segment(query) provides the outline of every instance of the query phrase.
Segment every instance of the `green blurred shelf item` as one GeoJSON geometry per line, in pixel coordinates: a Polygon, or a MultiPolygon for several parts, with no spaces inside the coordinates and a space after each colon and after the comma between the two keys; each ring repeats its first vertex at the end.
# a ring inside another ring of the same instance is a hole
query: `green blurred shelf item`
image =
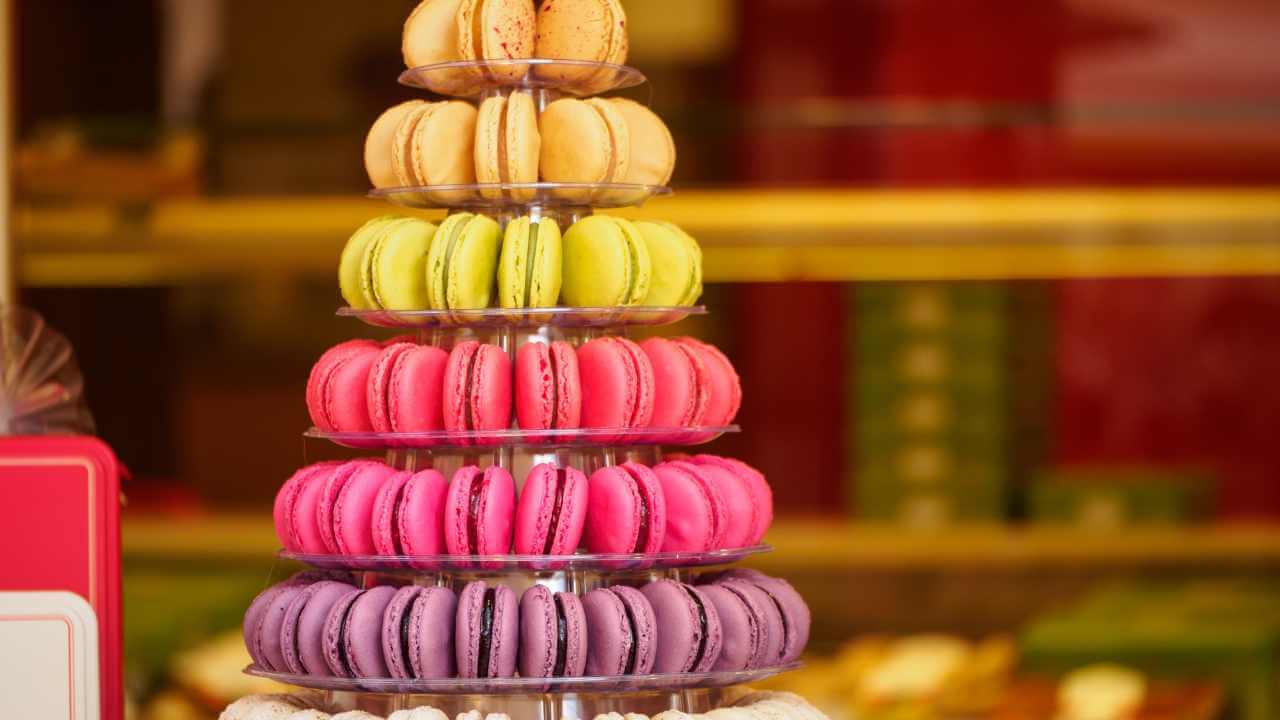
{"type": "Polygon", "coordinates": [[[1184,524],[1204,520],[1212,515],[1215,485],[1214,478],[1209,473],[1190,470],[1150,468],[1063,468],[1041,472],[1032,482],[1029,494],[1029,512],[1032,522],[1073,525],[1084,527],[1110,527],[1145,524],[1184,524]]]}

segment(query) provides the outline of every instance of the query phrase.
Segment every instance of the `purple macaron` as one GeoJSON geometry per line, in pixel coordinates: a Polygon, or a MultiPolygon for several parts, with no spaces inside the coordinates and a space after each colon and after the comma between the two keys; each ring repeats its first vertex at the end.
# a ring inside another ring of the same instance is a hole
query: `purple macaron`
{"type": "Polygon", "coordinates": [[[483,581],[476,581],[467,585],[459,596],[455,630],[455,646],[458,675],[463,678],[505,678],[514,676],[516,666],[519,618],[515,592],[503,585],[489,585],[483,581]]]}
{"type": "Polygon", "coordinates": [[[724,572],[715,582],[720,583],[732,580],[742,581],[755,586],[764,592],[774,604],[780,613],[783,623],[783,638],[780,649],[780,664],[790,663],[798,659],[804,651],[809,638],[811,622],[811,614],[809,608],[801,596],[790,583],[782,579],[765,575],[759,571],[743,568],[737,568],[724,572]]]}
{"type": "Polygon", "coordinates": [[[698,588],[671,580],[659,580],[645,585],[641,591],[651,604],[657,621],[660,633],[654,672],[665,673],[708,672],[714,667],[720,656],[723,638],[720,620],[715,606],[709,597],[698,588]]]}
{"type": "Polygon", "coordinates": [[[246,611],[243,626],[243,635],[246,647],[255,664],[268,671],[283,672],[287,670],[280,645],[280,633],[288,606],[295,595],[307,585],[290,579],[269,587],[255,597],[246,611]]]}
{"type": "Polygon", "coordinates": [[[442,587],[405,586],[399,589],[387,605],[382,624],[382,651],[391,677],[401,679],[449,678],[455,674],[454,623],[458,599],[452,590],[442,587]]]}
{"type": "Polygon", "coordinates": [[[740,580],[726,580],[700,589],[715,607],[721,623],[723,640],[720,656],[713,667],[714,671],[740,671],[772,667],[779,664],[784,630],[780,611],[767,594],[754,585],[740,580]]]}
{"type": "Polygon", "coordinates": [[[521,677],[577,677],[583,674],[587,661],[587,624],[582,602],[576,594],[564,592],[554,593],[542,585],[533,585],[522,595],[520,602],[520,629],[519,670],[521,677]]]}
{"type": "Polygon", "coordinates": [[[389,586],[379,586],[367,590],[353,589],[336,601],[327,616],[323,628],[323,637],[325,661],[335,676],[347,678],[385,678],[389,674],[383,654],[381,638],[382,620],[387,606],[396,592],[396,588],[389,586]]]}
{"type": "Polygon", "coordinates": [[[658,641],[658,627],[654,611],[646,597],[638,590],[624,585],[591,590],[582,599],[588,629],[586,673],[591,676],[645,675],[653,671],[658,641]]]}
{"type": "Polygon", "coordinates": [[[343,582],[324,580],[307,586],[296,593],[286,610],[280,635],[280,642],[284,663],[289,672],[299,675],[328,676],[332,673],[325,658],[324,635],[324,625],[331,609],[338,600],[356,589],[353,585],[343,582]]]}

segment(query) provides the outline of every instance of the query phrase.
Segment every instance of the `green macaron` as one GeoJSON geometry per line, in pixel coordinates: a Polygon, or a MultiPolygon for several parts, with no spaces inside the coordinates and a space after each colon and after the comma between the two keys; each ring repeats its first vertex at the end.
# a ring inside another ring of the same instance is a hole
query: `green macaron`
{"type": "Polygon", "coordinates": [[[401,219],[394,216],[382,216],[369,221],[354,232],[341,253],[338,276],[341,295],[351,308],[359,310],[377,309],[366,300],[362,289],[363,259],[367,248],[382,232],[387,225],[401,219]]]}
{"type": "Polygon", "coordinates": [[[654,221],[639,221],[634,224],[639,228],[648,249],[652,267],[652,279],[645,305],[660,307],[688,306],[696,303],[702,292],[702,253],[697,241],[673,223],[654,221]]]}
{"type": "Polygon", "coordinates": [[[498,268],[498,289],[500,306],[506,308],[553,307],[561,294],[562,238],[558,224],[551,218],[533,219],[527,215],[510,221],[505,231],[498,268]]]}
{"type": "Polygon", "coordinates": [[[389,310],[419,310],[428,307],[425,277],[426,259],[437,229],[434,224],[417,219],[406,218],[383,225],[382,230],[372,241],[367,243],[362,257],[361,289],[365,302],[374,307],[389,310]]]}
{"type": "Polygon", "coordinates": [[[431,308],[438,310],[482,309],[488,307],[492,298],[502,235],[501,228],[495,220],[483,215],[468,213],[456,213],[446,218],[439,228],[428,255],[425,270],[426,288],[431,308]]]}
{"type": "Polygon", "coordinates": [[[646,242],[636,224],[624,219],[596,214],[578,221],[563,236],[563,273],[562,296],[566,304],[577,307],[609,307],[642,304],[649,293],[651,280],[651,262],[646,242]]]}

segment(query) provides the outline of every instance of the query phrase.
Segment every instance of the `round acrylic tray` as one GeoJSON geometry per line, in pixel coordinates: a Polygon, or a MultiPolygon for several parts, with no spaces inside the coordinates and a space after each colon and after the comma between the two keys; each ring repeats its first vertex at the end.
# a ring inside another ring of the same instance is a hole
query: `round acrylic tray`
{"type": "Polygon", "coordinates": [[[411,68],[401,73],[398,80],[401,84],[445,96],[470,98],[517,89],[542,89],[565,95],[580,96],[595,95],[637,86],[646,82],[646,78],[639,70],[627,66],[582,60],[562,60],[542,58],[526,58],[447,62],[411,68]]]}
{"type": "Polygon", "coordinates": [[[705,306],[656,307],[639,306],[622,306],[618,307],[560,307],[515,309],[493,308],[468,310],[362,310],[346,307],[338,309],[337,316],[356,318],[371,326],[398,329],[461,328],[489,328],[493,329],[557,327],[562,328],[589,328],[606,329],[624,327],[656,326],[672,324],[694,315],[703,315],[707,313],[705,306]]]}
{"type": "Polygon", "coordinates": [[[482,556],[436,555],[403,556],[310,554],[279,550],[278,557],[327,570],[390,572],[409,570],[419,573],[481,572],[485,574],[567,572],[621,573],[631,571],[649,572],[675,568],[703,568],[733,564],[753,555],[770,552],[773,548],[765,543],[754,546],[703,552],[671,552],[624,554],[598,554],[582,553],[558,556],[536,555],[498,555],[482,556]]]}
{"type": "Polygon", "coordinates": [[[520,207],[573,208],[590,207],[600,209],[639,206],[651,198],[670,195],[672,191],[666,186],[624,183],[578,183],[533,182],[529,183],[481,183],[377,188],[368,193],[370,198],[382,199],[401,206],[416,209],[487,209],[520,207]]]}
{"type": "Polygon", "coordinates": [[[447,678],[425,679],[363,678],[341,678],[272,672],[254,665],[247,666],[245,673],[300,687],[340,691],[360,691],[380,693],[416,693],[454,695],[490,695],[581,692],[594,693],[664,691],[686,688],[719,688],[759,681],[800,667],[801,663],[795,662],[787,665],[753,670],[595,677],[537,678],[447,678]]]}
{"type": "Polygon", "coordinates": [[[740,432],[739,425],[677,428],[590,428],[535,430],[508,429],[476,431],[437,431],[404,433],[326,431],[314,426],[304,433],[305,437],[327,440],[344,447],[366,450],[468,448],[498,446],[511,447],[596,447],[604,445],[648,446],[655,445],[691,446],[710,442],[723,434],[740,432]]]}

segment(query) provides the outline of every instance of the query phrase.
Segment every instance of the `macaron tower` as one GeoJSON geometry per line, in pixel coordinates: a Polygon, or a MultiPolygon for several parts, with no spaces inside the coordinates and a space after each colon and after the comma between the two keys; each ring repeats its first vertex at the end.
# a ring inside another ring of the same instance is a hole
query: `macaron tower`
{"type": "Polygon", "coordinates": [[[356,230],[337,263],[343,317],[370,327],[321,355],[307,380],[306,466],[282,482],[273,511],[281,558],[311,566],[264,589],[245,613],[244,640],[254,663],[245,671],[296,687],[277,710],[298,706],[299,717],[505,717],[535,720],[707,713],[747,697],[747,685],[795,667],[809,637],[810,610],[789,582],[731,566],[770,547],[762,543],[774,515],[769,480],[745,463],[708,454],[700,446],[732,431],[743,392],[729,355],[684,333],[648,330],[701,312],[701,252],[693,238],[668,222],[627,220],[604,212],[668,194],[677,151],[667,126],[649,107],[608,94],[646,81],[625,64],[629,47],[625,11],[620,0],[423,0],[404,23],[402,83],[426,92],[374,119],[363,154],[375,198],[437,216],[375,217],[356,230]]]}

